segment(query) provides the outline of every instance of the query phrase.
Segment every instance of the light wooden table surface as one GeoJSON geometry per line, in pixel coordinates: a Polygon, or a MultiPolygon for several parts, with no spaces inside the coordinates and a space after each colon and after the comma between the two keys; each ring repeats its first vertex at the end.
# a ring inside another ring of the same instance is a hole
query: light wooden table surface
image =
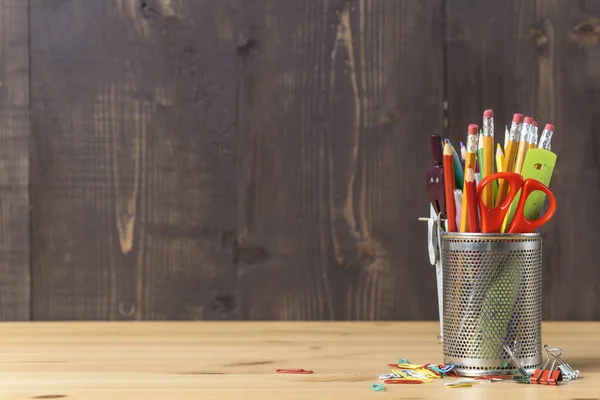
{"type": "Polygon", "coordinates": [[[443,386],[450,378],[427,384],[390,386],[383,392],[372,392],[371,386],[380,374],[390,371],[386,364],[404,357],[415,363],[442,363],[441,346],[436,343],[438,323],[288,322],[172,322],[160,323],[148,322],[38,323],[0,323],[0,400],[23,399],[189,399],[430,399],[600,399],[600,323],[544,323],[544,343],[563,348],[565,361],[581,371],[580,379],[557,387],[517,384],[512,382],[482,383],[478,387],[450,389],[443,386]],[[284,375],[274,373],[277,368],[301,368],[315,370],[313,375],[284,375]]]}

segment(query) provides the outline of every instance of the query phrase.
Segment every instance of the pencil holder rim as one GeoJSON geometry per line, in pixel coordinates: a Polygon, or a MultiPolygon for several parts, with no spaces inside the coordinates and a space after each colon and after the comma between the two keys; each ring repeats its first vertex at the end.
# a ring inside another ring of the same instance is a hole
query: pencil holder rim
{"type": "Polygon", "coordinates": [[[487,233],[477,233],[455,232],[451,232],[441,231],[441,238],[452,239],[452,238],[463,239],[468,238],[485,239],[487,238],[496,240],[499,239],[530,239],[541,238],[541,233],[487,233]]]}

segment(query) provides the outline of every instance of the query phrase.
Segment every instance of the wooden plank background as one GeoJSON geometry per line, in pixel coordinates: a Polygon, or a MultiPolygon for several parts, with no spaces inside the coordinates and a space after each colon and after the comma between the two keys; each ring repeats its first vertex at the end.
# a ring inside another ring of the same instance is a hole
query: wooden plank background
{"type": "Polygon", "coordinates": [[[544,315],[546,319],[600,319],[598,270],[595,266],[596,225],[600,216],[594,210],[600,199],[600,147],[598,140],[600,93],[600,3],[592,1],[466,0],[252,0],[105,0],[0,0],[0,187],[2,191],[0,263],[0,319],[68,320],[193,319],[342,320],[437,319],[434,270],[428,263],[425,226],[416,217],[429,214],[423,176],[431,162],[427,137],[441,132],[458,145],[470,122],[480,123],[483,109],[495,109],[498,138],[514,112],[534,115],[538,121],[555,123],[557,130],[552,147],[560,156],[552,184],[560,209],[545,230],[544,315]]]}
{"type": "Polygon", "coordinates": [[[29,176],[29,138],[30,134],[29,95],[29,58],[28,3],[20,0],[0,0],[0,191],[1,195],[0,204],[0,320],[30,320],[31,285],[30,280],[30,265],[29,176]]]}

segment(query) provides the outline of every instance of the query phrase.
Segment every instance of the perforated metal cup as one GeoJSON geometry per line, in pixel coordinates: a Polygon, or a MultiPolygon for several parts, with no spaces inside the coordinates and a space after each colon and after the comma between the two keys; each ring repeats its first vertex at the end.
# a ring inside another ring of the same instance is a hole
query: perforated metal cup
{"type": "Polygon", "coordinates": [[[443,351],[445,364],[455,364],[458,374],[465,376],[476,376],[490,374],[508,374],[514,371],[509,355],[503,349],[504,344],[508,345],[526,370],[532,371],[541,366],[542,358],[541,334],[542,312],[542,240],[540,234],[482,234],[441,232],[440,244],[443,267],[443,351]]]}

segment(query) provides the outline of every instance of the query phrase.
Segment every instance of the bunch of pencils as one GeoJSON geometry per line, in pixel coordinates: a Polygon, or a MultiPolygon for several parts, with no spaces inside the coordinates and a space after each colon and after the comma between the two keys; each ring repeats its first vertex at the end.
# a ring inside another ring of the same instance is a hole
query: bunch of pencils
{"type": "MultiPolygon", "coordinates": [[[[498,172],[513,172],[521,175],[528,151],[537,148],[545,149],[550,153],[550,146],[555,127],[551,124],[546,124],[541,134],[538,136],[538,123],[531,117],[516,113],[514,114],[510,128],[505,127],[504,145],[494,142],[494,115],[492,110],[486,110],[483,114],[483,122],[481,131],[477,124],[470,124],[467,131],[466,146],[461,142],[460,156],[447,138],[443,144],[443,153],[442,160],[439,159],[442,142],[438,135],[434,135],[432,143],[434,165],[428,172],[428,191],[432,207],[446,216],[447,232],[481,232],[480,214],[482,210],[478,209],[477,185],[486,177],[498,172]],[[443,199],[440,193],[443,184],[443,199]]],[[[497,179],[482,187],[481,200],[487,209],[498,207],[507,197],[509,184],[505,179],[497,179]]],[[[507,213],[503,228],[504,229],[508,220],[512,213],[507,213]]],[[[554,166],[552,163],[549,173],[551,175],[554,166]]],[[[510,201],[515,201],[513,193],[510,201]]],[[[549,184],[549,175],[545,183],[549,184]]]]}

